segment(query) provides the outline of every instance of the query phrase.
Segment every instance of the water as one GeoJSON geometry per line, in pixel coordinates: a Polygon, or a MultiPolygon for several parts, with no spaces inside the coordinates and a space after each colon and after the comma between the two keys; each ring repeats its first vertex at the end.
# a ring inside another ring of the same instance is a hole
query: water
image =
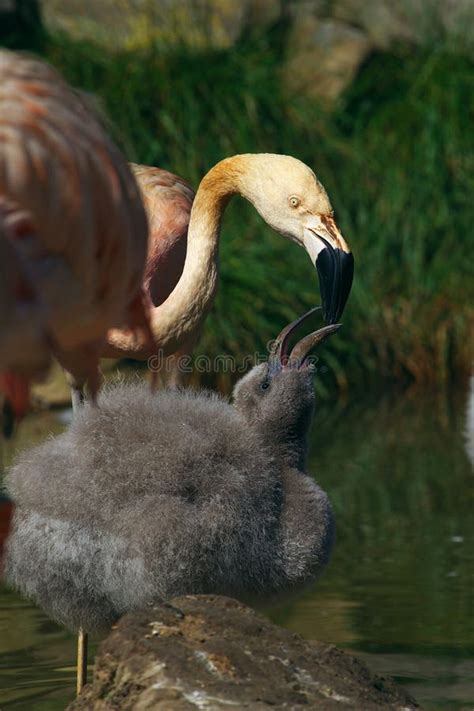
{"type": "MultiPolygon", "coordinates": [[[[363,399],[350,406],[333,403],[319,410],[312,439],[311,468],[334,502],[338,527],[336,550],[327,572],[318,584],[297,600],[267,612],[275,621],[304,636],[333,643],[360,655],[374,671],[391,675],[413,693],[425,708],[441,711],[474,709],[474,553],[473,492],[474,476],[466,452],[463,432],[465,425],[465,397],[458,398],[393,396],[363,399]]],[[[0,593],[0,708],[28,711],[52,711],[63,708],[74,695],[75,637],[50,621],[41,611],[7,590],[0,593]]],[[[27,418],[14,445],[22,448],[64,428],[64,416],[49,412],[27,418]]]]}

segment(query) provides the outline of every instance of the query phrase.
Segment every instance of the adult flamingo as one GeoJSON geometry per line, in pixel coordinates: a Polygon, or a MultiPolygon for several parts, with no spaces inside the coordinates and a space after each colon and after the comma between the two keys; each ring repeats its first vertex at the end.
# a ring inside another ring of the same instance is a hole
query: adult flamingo
{"type": "MultiPolygon", "coordinates": [[[[28,379],[35,373],[38,354],[34,348],[11,347],[12,333],[6,322],[13,310],[5,309],[5,302],[21,311],[27,302],[36,309],[37,318],[16,322],[14,334],[20,339],[34,329],[42,348],[50,350],[78,384],[87,382],[94,395],[99,385],[98,360],[108,329],[115,326],[137,330],[149,350],[153,348],[142,282],[147,250],[147,221],[141,198],[131,171],[120,153],[105,133],[98,119],[85,102],[52,67],[36,59],[5,50],[0,52],[0,193],[3,225],[2,249],[23,275],[22,290],[9,279],[10,288],[4,282],[1,289],[11,289],[0,311],[0,361],[1,383],[17,412],[21,413],[27,401],[28,379]]],[[[9,270],[4,262],[1,268],[2,280],[9,270]]]]}
{"type": "MultiPolygon", "coordinates": [[[[225,159],[212,168],[202,181],[195,197],[189,185],[175,175],[153,167],[133,166],[148,214],[150,226],[150,242],[144,286],[152,302],[152,331],[163,356],[189,349],[199,332],[216,294],[218,267],[218,246],[222,216],[229,199],[238,192],[250,201],[269,225],[286,237],[305,248],[318,271],[325,323],[332,324],[340,318],[351,288],[353,273],[353,257],[336,225],[327,193],[310,168],[294,157],[272,154],[245,154],[225,159]]],[[[125,356],[146,360],[150,354],[146,346],[135,334],[115,329],[109,333],[108,343],[101,355],[114,357],[125,356]]]]}

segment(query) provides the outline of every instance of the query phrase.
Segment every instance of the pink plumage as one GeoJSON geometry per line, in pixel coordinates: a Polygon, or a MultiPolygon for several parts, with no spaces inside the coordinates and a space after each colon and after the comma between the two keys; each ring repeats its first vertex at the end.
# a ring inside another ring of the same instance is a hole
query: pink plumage
{"type": "MultiPolygon", "coordinates": [[[[10,209],[1,239],[9,242],[2,250],[12,252],[29,280],[34,297],[42,314],[41,327],[54,354],[79,383],[88,382],[93,394],[98,386],[98,357],[109,327],[140,329],[151,349],[152,338],[148,318],[149,300],[145,298],[142,284],[147,252],[147,219],[138,188],[130,169],[119,151],[105,133],[99,120],[84,98],[75,92],[53,68],[38,60],[7,51],[0,51],[0,196],[7,199],[10,209]],[[24,216],[21,221],[11,217],[15,212],[24,216]]],[[[28,374],[27,357],[19,368],[16,360],[9,357],[7,362],[0,362],[1,369],[28,374]]],[[[4,315],[0,326],[0,347],[8,332],[4,315]]],[[[10,292],[8,299],[15,302],[16,296],[10,292]]]]}
{"type": "Polygon", "coordinates": [[[195,194],[189,184],[177,176],[165,170],[153,167],[132,164],[132,169],[138,184],[147,213],[149,224],[149,241],[144,286],[148,292],[154,306],[158,306],[166,300],[178,282],[183,270],[187,246],[187,234],[191,209],[195,194]]]}
{"type": "MultiPolygon", "coordinates": [[[[164,303],[177,284],[183,272],[187,248],[187,236],[192,205],[195,197],[194,191],[186,181],[170,172],[159,168],[135,164],[131,164],[147,213],[149,225],[149,235],[148,250],[143,286],[147,298],[151,303],[152,311],[164,303]]],[[[104,357],[130,357],[144,360],[152,354],[149,344],[139,339],[129,339],[114,329],[110,333],[111,339],[101,352],[104,357]]],[[[175,354],[177,356],[189,354],[199,334],[197,331],[175,354]]],[[[170,382],[181,382],[181,374],[171,367],[172,376],[170,382]]]]}

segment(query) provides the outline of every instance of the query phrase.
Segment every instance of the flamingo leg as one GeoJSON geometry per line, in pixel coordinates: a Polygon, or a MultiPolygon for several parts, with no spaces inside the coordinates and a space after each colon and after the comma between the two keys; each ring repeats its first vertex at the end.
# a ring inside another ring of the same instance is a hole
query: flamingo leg
{"type": "MultiPolygon", "coordinates": [[[[76,694],[79,695],[87,681],[88,635],[81,626],[78,631],[77,644],[76,684],[76,694]]],[[[83,387],[72,379],[70,385],[73,416],[77,415],[78,410],[83,406],[85,397],[83,387]]]]}
{"type": "Polygon", "coordinates": [[[78,632],[77,651],[77,665],[76,688],[76,694],[79,695],[87,681],[87,667],[88,645],[88,635],[82,627],[80,627],[78,632]]]}
{"type": "MultiPolygon", "coordinates": [[[[78,631],[77,644],[76,682],[76,694],[79,695],[87,681],[88,635],[81,626],[78,631]]],[[[84,403],[85,397],[83,387],[77,382],[73,378],[69,378],[70,382],[71,398],[73,412],[73,416],[75,416],[84,403]]]]}
{"type": "MultiPolygon", "coordinates": [[[[79,695],[87,681],[88,641],[88,635],[82,627],[79,627],[77,639],[76,685],[76,695],[79,695]]],[[[83,383],[77,380],[69,373],[65,373],[70,386],[73,417],[76,416],[81,407],[83,406],[85,398],[83,383]]]]}
{"type": "MultiPolygon", "coordinates": [[[[77,644],[76,682],[76,694],[79,695],[87,681],[87,668],[88,646],[88,635],[81,626],[78,631],[77,644]]],[[[72,378],[70,379],[71,399],[73,412],[73,416],[77,415],[78,410],[83,406],[85,397],[83,387],[72,378]]]]}

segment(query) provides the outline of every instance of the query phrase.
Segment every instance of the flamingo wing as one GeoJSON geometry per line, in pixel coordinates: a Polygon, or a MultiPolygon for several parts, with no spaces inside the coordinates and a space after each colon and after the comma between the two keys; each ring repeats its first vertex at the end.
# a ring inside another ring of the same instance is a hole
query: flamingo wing
{"type": "Polygon", "coordinates": [[[187,245],[187,235],[192,205],[195,193],[187,182],[170,172],[154,167],[132,164],[132,169],[138,184],[147,213],[149,224],[149,241],[144,286],[149,295],[154,306],[158,306],[165,301],[178,282],[184,267],[187,245]]]}

